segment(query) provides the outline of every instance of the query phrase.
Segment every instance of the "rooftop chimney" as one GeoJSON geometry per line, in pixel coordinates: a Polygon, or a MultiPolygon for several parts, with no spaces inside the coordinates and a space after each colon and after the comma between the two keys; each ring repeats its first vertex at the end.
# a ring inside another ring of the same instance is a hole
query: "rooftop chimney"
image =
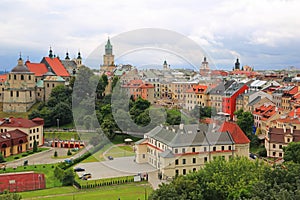
{"type": "Polygon", "coordinates": [[[184,124],[180,124],[179,127],[180,130],[183,130],[184,126],[184,124]]]}

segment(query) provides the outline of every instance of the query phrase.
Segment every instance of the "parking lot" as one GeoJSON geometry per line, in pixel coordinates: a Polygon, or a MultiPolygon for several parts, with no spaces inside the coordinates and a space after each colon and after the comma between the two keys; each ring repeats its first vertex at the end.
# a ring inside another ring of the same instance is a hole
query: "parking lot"
{"type": "Polygon", "coordinates": [[[134,161],[134,157],[122,157],[118,158],[115,158],[112,160],[105,161],[101,162],[81,163],[75,166],[76,167],[80,167],[85,169],[85,171],[83,172],[77,172],[78,175],[81,176],[85,173],[91,173],[93,177],[89,180],[117,177],[133,175],[140,173],[146,173],[144,172],[150,173],[156,171],[156,169],[150,165],[146,163],[144,164],[138,164],[134,161]]]}

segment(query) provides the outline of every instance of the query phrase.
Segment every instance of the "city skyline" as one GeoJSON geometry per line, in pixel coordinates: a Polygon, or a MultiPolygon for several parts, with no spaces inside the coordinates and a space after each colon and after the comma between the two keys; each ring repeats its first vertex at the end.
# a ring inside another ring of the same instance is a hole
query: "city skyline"
{"type": "MultiPolygon", "coordinates": [[[[300,49],[300,32],[297,28],[300,24],[297,20],[300,14],[296,11],[300,6],[300,2],[279,0],[275,1],[222,1],[216,0],[209,2],[200,2],[196,1],[180,2],[166,1],[163,6],[159,1],[143,2],[137,1],[121,2],[123,1],[106,2],[90,1],[86,2],[78,0],[65,2],[53,1],[43,1],[38,4],[34,1],[4,1],[0,10],[2,32],[0,34],[0,71],[9,70],[14,67],[21,51],[24,61],[28,57],[33,62],[40,62],[43,57],[48,55],[49,47],[53,48],[55,54],[63,58],[68,50],[72,59],[76,56],[78,51],[82,52],[83,62],[101,44],[105,43],[108,37],[112,38],[112,45],[114,45],[113,38],[125,32],[145,28],[156,28],[174,31],[194,41],[204,50],[219,69],[231,70],[236,58],[240,58],[242,65],[249,65],[257,69],[281,69],[291,66],[300,67],[300,59],[297,53],[300,49]]],[[[141,55],[138,60],[133,57],[125,61],[137,66],[154,63],[141,55]]],[[[178,63],[166,58],[175,68],[178,63]]],[[[105,52],[99,52],[101,56],[105,52]]],[[[117,60],[121,63],[123,59],[117,60]]],[[[135,41],[127,41],[131,43],[135,41]]]]}

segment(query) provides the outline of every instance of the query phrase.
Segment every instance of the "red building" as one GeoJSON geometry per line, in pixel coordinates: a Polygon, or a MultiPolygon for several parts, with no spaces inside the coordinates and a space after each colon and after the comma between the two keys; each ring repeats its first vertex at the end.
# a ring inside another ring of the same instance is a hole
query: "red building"
{"type": "Polygon", "coordinates": [[[0,192],[2,192],[5,190],[7,190],[11,192],[17,192],[28,191],[32,190],[45,189],[46,187],[45,177],[44,174],[36,173],[32,172],[9,173],[1,174],[0,175],[0,192]]]}
{"type": "Polygon", "coordinates": [[[249,88],[246,84],[242,83],[238,83],[234,82],[228,89],[226,89],[222,98],[222,112],[229,114],[231,119],[233,119],[234,114],[236,107],[236,100],[239,95],[243,93],[249,88]]]}

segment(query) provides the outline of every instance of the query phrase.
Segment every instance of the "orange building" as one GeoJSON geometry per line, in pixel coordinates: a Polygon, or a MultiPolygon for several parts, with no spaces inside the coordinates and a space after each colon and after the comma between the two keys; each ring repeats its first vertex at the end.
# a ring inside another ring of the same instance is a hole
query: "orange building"
{"type": "Polygon", "coordinates": [[[151,103],[153,103],[154,99],[154,85],[147,83],[145,83],[141,80],[132,80],[128,83],[122,86],[122,88],[128,89],[129,94],[134,98],[132,99],[136,99],[139,97],[141,97],[143,99],[147,100],[151,103]]]}

